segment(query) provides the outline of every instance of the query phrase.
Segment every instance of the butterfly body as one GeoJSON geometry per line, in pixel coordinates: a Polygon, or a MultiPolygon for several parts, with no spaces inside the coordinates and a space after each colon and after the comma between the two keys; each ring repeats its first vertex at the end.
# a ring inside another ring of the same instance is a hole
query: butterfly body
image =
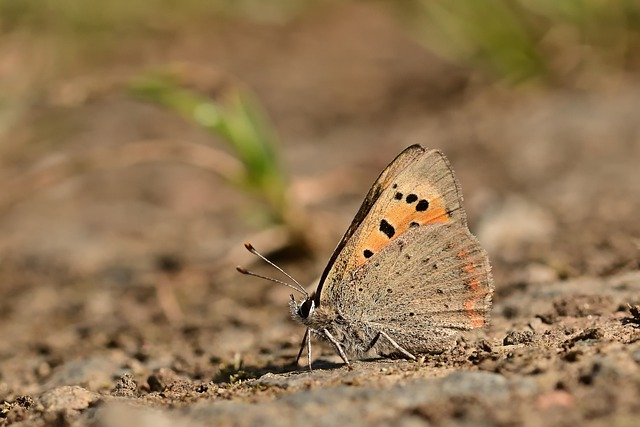
{"type": "Polygon", "coordinates": [[[375,330],[369,327],[365,319],[355,313],[351,313],[346,317],[334,307],[320,307],[317,309],[313,308],[310,314],[305,318],[300,315],[299,305],[295,301],[291,301],[291,309],[293,318],[303,324],[314,334],[326,340],[330,340],[327,335],[327,331],[338,342],[347,355],[358,358],[364,357],[372,348],[371,344],[374,340],[377,334],[375,330]]]}
{"type": "Polygon", "coordinates": [[[397,353],[413,359],[417,353],[438,353],[452,347],[457,334],[461,331],[483,326],[488,319],[493,285],[488,257],[467,227],[460,187],[447,160],[441,152],[414,145],[402,152],[380,175],[370,190],[352,223],[335,250],[322,276],[316,292],[298,303],[292,298],[290,305],[293,318],[306,326],[310,352],[310,332],[333,343],[341,357],[348,364],[347,356],[360,358],[371,353],[384,354],[397,353]]]}

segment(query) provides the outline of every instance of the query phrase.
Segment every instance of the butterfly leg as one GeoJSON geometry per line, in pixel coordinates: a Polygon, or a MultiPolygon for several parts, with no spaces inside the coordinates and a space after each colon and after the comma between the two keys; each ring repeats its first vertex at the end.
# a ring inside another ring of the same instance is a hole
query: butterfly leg
{"type": "Polygon", "coordinates": [[[381,335],[381,333],[377,333],[373,340],[372,340],[368,346],[364,351],[365,352],[367,352],[371,350],[375,345],[379,339],[381,335]]]}
{"type": "Polygon", "coordinates": [[[329,333],[327,329],[324,329],[323,332],[327,339],[333,343],[336,348],[337,351],[349,369],[351,369],[351,367],[350,363],[343,350],[342,347],[338,341],[329,333]]]}
{"type": "MultiPolygon", "coordinates": [[[[311,358],[311,335],[309,332],[307,335],[308,354],[308,366],[310,371],[312,371],[311,358]]],[[[308,333],[308,330],[307,331],[308,333]]]]}
{"type": "Polygon", "coordinates": [[[311,363],[311,334],[309,333],[309,329],[307,328],[304,335],[301,343],[299,352],[296,359],[295,363],[296,367],[304,349],[306,344],[307,348],[308,362],[308,366],[310,371],[312,370],[311,363]]]}
{"type": "Polygon", "coordinates": [[[374,345],[376,340],[377,341],[378,336],[382,336],[386,338],[391,345],[397,350],[403,354],[407,357],[412,360],[417,360],[415,356],[403,348],[398,344],[387,334],[383,331],[380,331],[376,337],[373,342],[374,345]]]}

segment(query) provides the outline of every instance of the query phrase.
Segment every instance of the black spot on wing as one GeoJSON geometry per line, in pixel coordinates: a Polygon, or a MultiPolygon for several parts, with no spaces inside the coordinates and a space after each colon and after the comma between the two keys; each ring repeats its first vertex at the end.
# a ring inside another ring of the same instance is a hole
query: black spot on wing
{"type": "Polygon", "coordinates": [[[403,194],[400,192],[396,192],[395,196],[393,197],[397,200],[401,200],[403,198],[403,194]]]}
{"type": "Polygon", "coordinates": [[[380,225],[379,230],[383,233],[389,238],[392,238],[395,234],[395,228],[384,219],[382,219],[380,223],[380,225]]]}
{"type": "Polygon", "coordinates": [[[427,210],[429,206],[429,202],[425,199],[421,199],[417,204],[415,208],[416,210],[421,212],[427,210]]]}
{"type": "Polygon", "coordinates": [[[371,250],[367,249],[365,250],[364,250],[363,254],[365,258],[370,258],[373,254],[373,252],[371,250]]]}
{"type": "Polygon", "coordinates": [[[410,204],[414,203],[418,198],[418,196],[414,194],[408,194],[406,198],[406,202],[410,204]]]}

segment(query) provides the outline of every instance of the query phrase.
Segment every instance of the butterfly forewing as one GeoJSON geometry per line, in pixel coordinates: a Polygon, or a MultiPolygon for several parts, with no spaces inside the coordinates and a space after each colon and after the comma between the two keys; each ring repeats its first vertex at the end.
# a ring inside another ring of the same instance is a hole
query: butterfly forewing
{"type": "Polygon", "coordinates": [[[345,271],[347,260],[347,252],[345,252],[345,248],[350,241],[352,246],[346,249],[350,252],[353,246],[351,239],[355,232],[368,215],[373,205],[403,170],[413,163],[425,153],[425,149],[417,144],[409,147],[404,150],[383,170],[374,183],[365,198],[360,208],[333,253],[320,279],[319,285],[316,292],[316,306],[320,305],[320,297],[323,286],[330,272],[334,280],[345,271]]]}
{"type": "MultiPolygon", "coordinates": [[[[412,146],[399,155],[382,173],[368,194],[359,212],[333,256],[321,281],[318,291],[333,293],[332,287],[339,286],[345,271],[351,271],[363,265],[390,243],[412,227],[418,227],[433,223],[447,223],[456,222],[466,228],[466,216],[462,207],[460,187],[447,160],[439,150],[426,150],[419,146],[412,146]],[[378,193],[376,198],[371,197],[375,188],[378,193]],[[358,218],[364,210],[364,217],[358,218]]],[[[319,306],[324,303],[321,295],[317,295],[319,306]]]]}

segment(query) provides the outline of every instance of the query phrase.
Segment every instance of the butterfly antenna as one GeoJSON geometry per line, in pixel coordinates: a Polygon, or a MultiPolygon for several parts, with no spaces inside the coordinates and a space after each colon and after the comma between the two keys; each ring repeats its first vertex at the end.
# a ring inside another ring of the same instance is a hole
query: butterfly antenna
{"type": "Polygon", "coordinates": [[[266,276],[261,275],[250,271],[240,266],[237,266],[236,269],[240,273],[251,276],[256,277],[284,285],[293,289],[301,293],[306,297],[308,294],[298,287],[286,282],[273,278],[266,276]]]}
{"type": "Polygon", "coordinates": [[[258,252],[251,244],[247,242],[244,245],[247,250],[253,254],[257,256],[270,265],[279,271],[294,282],[293,284],[269,277],[260,275],[256,273],[251,272],[240,266],[236,267],[236,270],[243,274],[249,275],[285,285],[293,289],[307,297],[309,296],[307,292],[303,286],[294,278],[286,272],[281,268],[258,252]]]}

